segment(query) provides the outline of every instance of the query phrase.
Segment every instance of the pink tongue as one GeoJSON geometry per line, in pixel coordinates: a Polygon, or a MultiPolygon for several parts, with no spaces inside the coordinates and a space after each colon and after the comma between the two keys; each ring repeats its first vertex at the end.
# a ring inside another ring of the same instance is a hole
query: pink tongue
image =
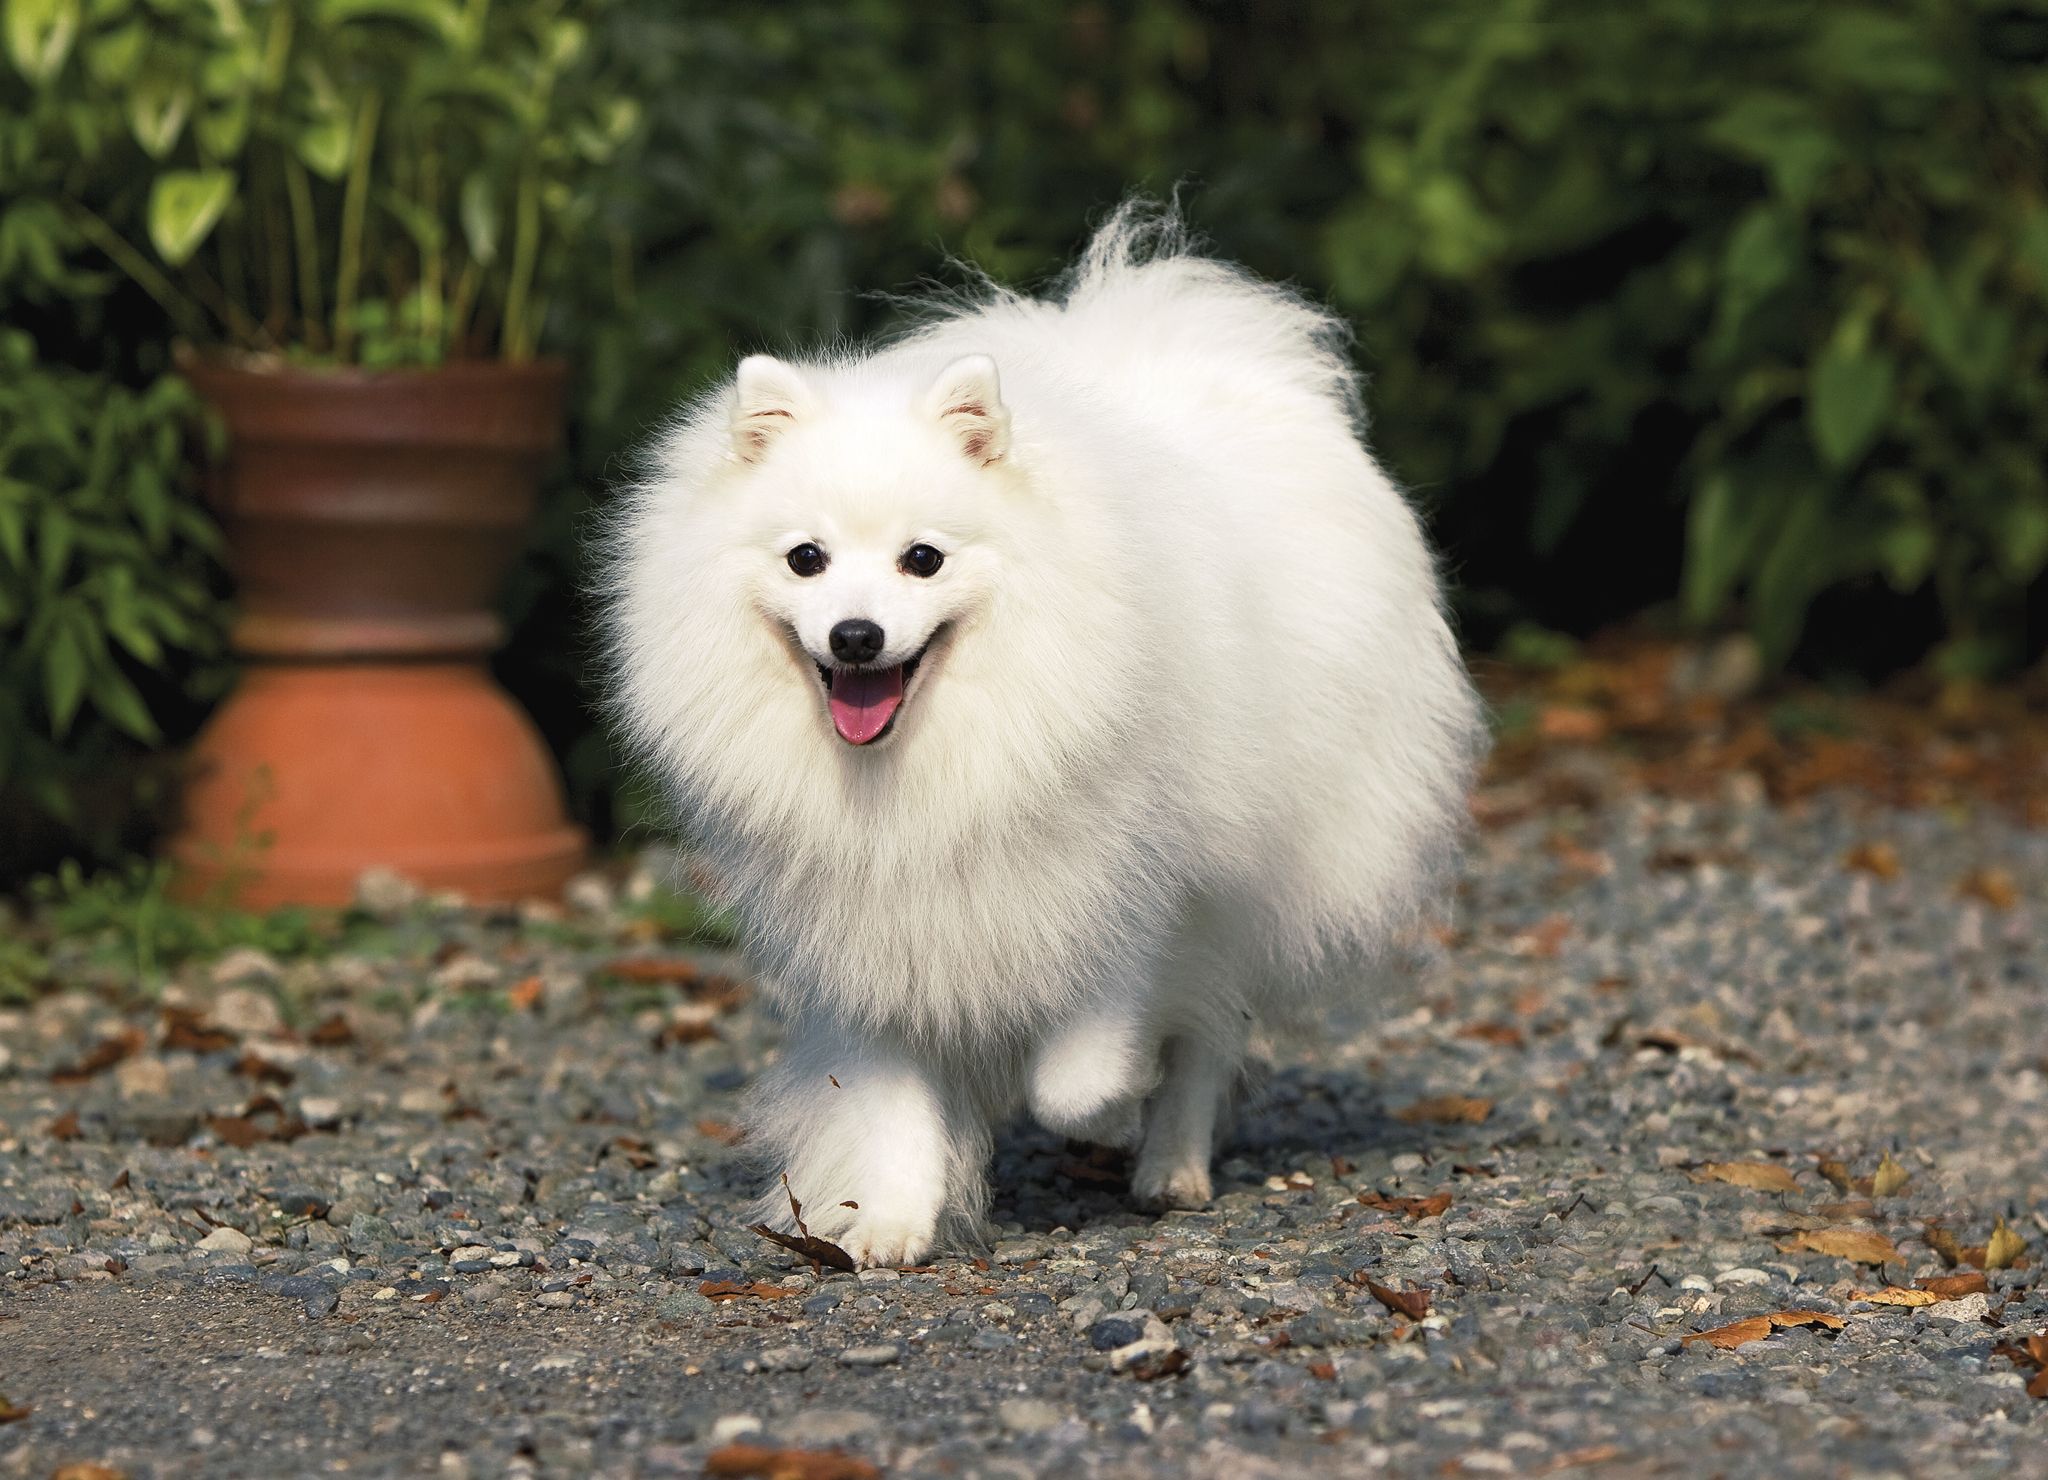
{"type": "Polygon", "coordinates": [[[902,701],[903,691],[903,667],[898,665],[882,670],[856,669],[834,671],[830,684],[829,707],[835,727],[843,739],[855,745],[868,743],[882,731],[902,701]]]}

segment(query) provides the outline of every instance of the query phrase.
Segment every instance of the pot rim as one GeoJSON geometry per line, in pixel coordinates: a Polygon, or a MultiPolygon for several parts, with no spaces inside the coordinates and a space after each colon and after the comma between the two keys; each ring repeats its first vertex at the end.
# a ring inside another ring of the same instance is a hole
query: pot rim
{"type": "Polygon", "coordinates": [[[409,383],[557,381],[567,378],[568,362],[560,356],[540,356],[525,361],[473,358],[448,360],[438,365],[371,368],[358,365],[311,365],[292,362],[277,354],[215,345],[201,346],[180,339],[171,346],[174,370],[187,377],[332,387],[388,386],[409,383]]]}

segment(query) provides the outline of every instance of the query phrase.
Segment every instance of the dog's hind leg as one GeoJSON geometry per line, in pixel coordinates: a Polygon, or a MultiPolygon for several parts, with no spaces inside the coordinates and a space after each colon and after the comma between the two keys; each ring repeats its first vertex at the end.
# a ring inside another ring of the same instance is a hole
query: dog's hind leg
{"type": "Polygon", "coordinates": [[[1072,1139],[1123,1148],[1134,1147],[1139,1135],[1141,1107],[1157,1077],[1151,1062],[1157,1055],[1141,1011],[1120,1002],[1090,1010],[1048,1035],[1038,1046],[1031,1064],[1027,1098],[1034,1118],[1047,1129],[1072,1139]]]}
{"type": "Polygon", "coordinates": [[[1133,1194],[1144,1205],[1162,1208],[1199,1208],[1208,1205],[1213,1195],[1211,1168],[1219,1124],[1239,1073],[1239,1057],[1196,1035],[1173,1038],[1165,1048],[1165,1080],[1146,1107],[1145,1129],[1132,1182],[1133,1194]]]}

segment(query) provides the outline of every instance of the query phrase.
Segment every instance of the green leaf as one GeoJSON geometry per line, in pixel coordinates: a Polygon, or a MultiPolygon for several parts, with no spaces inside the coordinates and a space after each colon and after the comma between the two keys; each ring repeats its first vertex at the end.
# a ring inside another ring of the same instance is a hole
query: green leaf
{"type": "Polygon", "coordinates": [[[236,176],[227,169],[169,171],[157,177],[152,188],[148,209],[148,227],[153,244],[165,261],[175,266],[187,262],[215,226],[232,200],[236,176]]]}
{"type": "Polygon", "coordinates": [[[1808,428],[1814,444],[1826,464],[1838,470],[1852,465],[1868,451],[1890,414],[1896,376],[1894,361],[1887,353],[1872,349],[1852,349],[1839,340],[1824,350],[1811,369],[1806,407],[1808,428]]]}
{"type": "Polygon", "coordinates": [[[2017,583],[2030,582],[2048,566],[2048,502],[2036,497],[2016,497],[2004,510],[2000,519],[1998,561],[2008,577],[2017,583]]]}
{"type": "Polygon", "coordinates": [[[344,112],[337,110],[322,114],[300,131],[294,142],[294,150],[300,160],[316,174],[330,181],[338,181],[346,171],[352,147],[352,131],[348,117],[344,112]]]}
{"type": "Polygon", "coordinates": [[[187,85],[166,83],[160,79],[153,79],[130,90],[128,102],[128,119],[132,133],[145,152],[155,159],[164,159],[175,146],[190,115],[194,99],[193,90],[187,85]]]}
{"type": "Polygon", "coordinates": [[[50,81],[62,67],[78,34],[82,9],[81,0],[4,0],[5,12],[1,18],[8,54],[24,77],[39,85],[50,81]]]}
{"type": "Polygon", "coordinates": [[[59,625],[54,629],[42,655],[44,697],[54,731],[60,736],[68,730],[85,694],[87,675],[85,656],[69,625],[59,625]]]}
{"type": "Polygon", "coordinates": [[[139,694],[124,676],[111,666],[101,670],[93,679],[90,695],[95,708],[117,727],[137,740],[151,744],[160,738],[160,732],[139,694]]]}
{"type": "Polygon", "coordinates": [[[1937,531],[1927,520],[1916,518],[1897,523],[1885,530],[1878,540],[1878,551],[1886,579],[1893,589],[1902,594],[1917,590],[1924,582],[1932,568],[1938,551],[1937,531]]]}
{"type": "Polygon", "coordinates": [[[490,180],[480,171],[466,178],[460,190],[459,215],[470,254],[479,265],[488,266],[495,260],[498,248],[500,220],[490,180]]]}

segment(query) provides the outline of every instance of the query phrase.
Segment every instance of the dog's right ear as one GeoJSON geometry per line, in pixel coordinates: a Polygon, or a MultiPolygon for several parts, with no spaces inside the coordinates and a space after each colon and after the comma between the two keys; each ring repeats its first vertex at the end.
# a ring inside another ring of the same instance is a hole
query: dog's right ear
{"type": "Polygon", "coordinates": [[[734,454],[743,462],[760,462],[776,439],[810,411],[813,403],[810,389],[797,369],[773,357],[759,354],[743,358],[737,369],[732,425],[734,454]]]}

